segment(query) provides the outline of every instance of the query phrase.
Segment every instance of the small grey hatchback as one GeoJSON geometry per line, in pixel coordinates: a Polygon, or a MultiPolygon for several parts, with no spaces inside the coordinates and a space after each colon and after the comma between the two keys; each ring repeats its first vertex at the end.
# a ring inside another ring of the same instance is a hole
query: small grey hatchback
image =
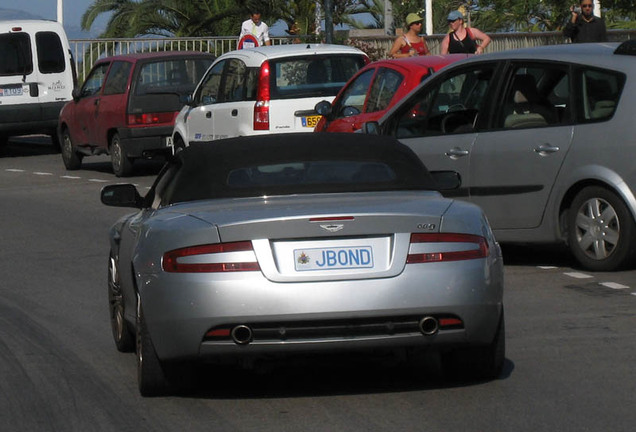
{"type": "Polygon", "coordinates": [[[565,242],[582,267],[595,271],[610,271],[633,265],[636,252],[636,123],[633,118],[636,105],[636,40],[622,43],[569,44],[514,50],[479,56],[455,63],[420,85],[395,106],[377,123],[366,123],[364,131],[394,136],[414,150],[430,170],[454,170],[462,175],[462,188],[451,192],[456,197],[481,205],[489,219],[498,241],[512,243],[550,243],[565,242]]]}

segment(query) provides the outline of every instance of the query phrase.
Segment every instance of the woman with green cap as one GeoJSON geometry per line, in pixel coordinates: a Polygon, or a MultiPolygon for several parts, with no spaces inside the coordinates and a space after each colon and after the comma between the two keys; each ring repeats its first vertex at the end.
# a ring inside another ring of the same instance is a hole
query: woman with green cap
{"type": "Polygon", "coordinates": [[[390,51],[390,56],[394,58],[411,57],[419,55],[431,55],[425,40],[421,36],[423,19],[415,13],[409,13],[406,18],[406,25],[408,29],[405,33],[397,38],[396,39],[390,51]]]}

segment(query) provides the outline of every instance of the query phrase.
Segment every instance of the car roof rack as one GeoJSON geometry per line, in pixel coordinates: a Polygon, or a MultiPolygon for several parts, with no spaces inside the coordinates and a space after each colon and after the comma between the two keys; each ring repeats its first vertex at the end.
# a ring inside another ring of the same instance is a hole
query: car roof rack
{"type": "Polygon", "coordinates": [[[636,55],[636,40],[629,40],[622,43],[618,46],[614,52],[614,54],[625,55],[636,55]]]}

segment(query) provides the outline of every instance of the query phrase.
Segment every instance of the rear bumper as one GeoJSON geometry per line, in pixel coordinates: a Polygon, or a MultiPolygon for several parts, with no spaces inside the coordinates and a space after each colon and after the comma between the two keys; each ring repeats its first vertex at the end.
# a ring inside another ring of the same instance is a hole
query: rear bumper
{"type": "Polygon", "coordinates": [[[43,103],[21,104],[15,105],[0,105],[0,134],[9,135],[16,135],[36,133],[43,133],[52,134],[56,130],[60,111],[66,102],[43,103]]]}
{"type": "Polygon", "coordinates": [[[126,152],[127,156],[133,158],[146,157],[150,157],[161,154],[167,154],[172,152],[172,138],[173,126],[161,126],[157,127],[131,128],[123,128],[119,129],[120,138],[122,145],[126,152]]]}
{"type": "Polygon", "coordinates": [[[143,276],[138,286],[149,331],[158,355],[162,360],[217,360],[276,354],[285,354],[327,351],[404,348],[449,347],[464,345],[486,345],[493,341],[502,311],[503,281],[502,270],[499,265],[485,270],[486,260],[473,260],[464,267],[453,272],[437,271],[424,278],[421,271],[410,266],[400,275],[392,278],[322,283],[276,283],[269,281],[257,272],[221,276],[212,282],[209,275],[164,274],[143,276]],[[396,324],[405,317],[415,323],[427,316],[459,318],[463,324],[440,329],[432,335],[424,335],[415,324],[396,331],[396,324]],[[231,329],[238,325],[245,325],[253,329],[254,338],[248,344],[237,344],[230,337],[208,338],[205,333],[213,329],[231,329]],[[374,323],[376,328],[359,330],[370,322],[374,323]],[[343,332],[333,331],[334,323],[343,327],[343,332]]]}

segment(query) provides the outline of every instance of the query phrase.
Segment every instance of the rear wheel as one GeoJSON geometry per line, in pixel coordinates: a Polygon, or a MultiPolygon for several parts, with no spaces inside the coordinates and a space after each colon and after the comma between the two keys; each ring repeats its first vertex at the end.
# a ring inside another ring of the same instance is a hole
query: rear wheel
{"type": "Polygon", "coordinates": [[[116,133],[111,137],[110,146],[111,160],[114,173],[118,177],[126,177],[133,173],[133,160],[126,155],[125,149],[121,142],[119,135],[116,133]]]}
{"type": "Polygon", "coordinates": [[[121,290],[119,273],[117,263],[111,251],[108,267],[108,290],[109,312],[111,327],[113,338],[117,348],[121,352],[132,352],[135,348],[135,341],[132,330],[129,325],[125,320],[123,295],[121,290]]]}
{"type": "Polygon", "coordinates": [[[57,132],[54,130],[50,133],[52,145],[54,149],[54,150],[59,152],[61,149],[61,145],[57,132]]]}
{"type": "Polygon", "coordinates": [[[460,349],[445,354],[443,358],[443,367],[446,376],[450,378],[484,379],[489,380],[498,378],[502,372],[505,359],[505,319],[502,311],[497,330],[492,343],[483,347],[475,347],[460,349]]]}
{"type": "Polygon", "coordinates": [[[136,347],[138,388],[142,396],[147,397],[164,395],[168,392],[169,388],[167,377],[162,364],[157,355],[145,322],[142,306],[139,301],[137,309],[136,347]]]}
{"type": "Polygon", "coordinates": [[[173,143],[174,149],[174,153],[175,155],[186,148],[186,146],[182,138],[178,135],[177,135],[174,140],[174,145],[173,143]]]}
{"type": "Polygon", "coordinates": [[[634,221],[628,209],[620,197],[610,190],[596,186],[584,188],[574,199],[568,215],[568,244],[572,253],[582,266],[593,271],[612,271],[624,266],[631,262],[636,236],[636,229],[634,221]]]}
{"type": "Polygon", "coordinates": [[[66,127],[62,133],[61,152],[62,158],[65,166],[67,170],[77,170],[81,167],[82,159],[82,155],[77,152],[74,147],[70,135],[69,131],[66,127]]]}

